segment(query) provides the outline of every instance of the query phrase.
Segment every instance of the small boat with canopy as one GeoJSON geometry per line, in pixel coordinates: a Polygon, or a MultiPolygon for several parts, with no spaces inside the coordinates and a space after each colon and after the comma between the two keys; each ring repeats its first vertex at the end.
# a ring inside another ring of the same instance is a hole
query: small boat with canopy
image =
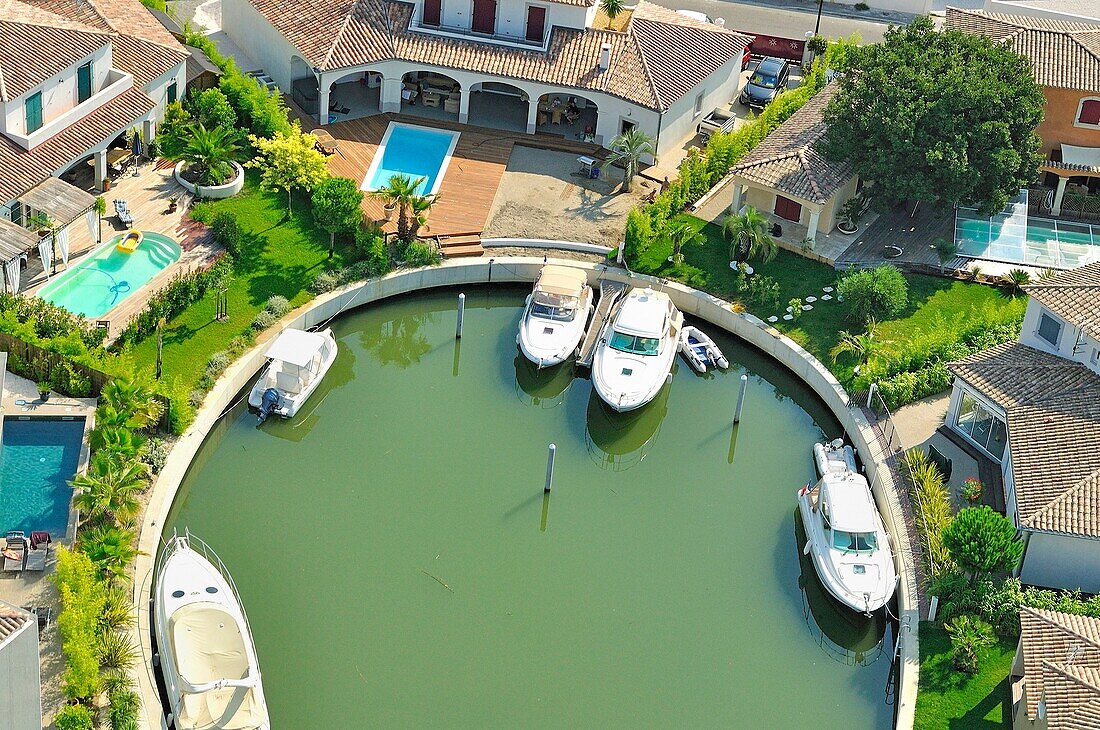
{"type": "Polygon", "coordinates": [[[593,292],[587,281],[587,272],[569,267],[549,265],[543,267],[531,293],[527,299],[516,342],[526,358],[540,367],[550,367],[560,364],[575,352],[585,333],[587,323],[593,309],[593,292]]]}
{"type": "Polygon", "coordinates": [[[295,329],[287,329],[272,343],[265,354],[270,361],[252,389],[248,400],[249,406],[259,411],[258,423],[262,423],[272,414],[291,419],[316,389],[336,358],[338,347],[330,328],[320,332],[311,332],[295,329]]]}

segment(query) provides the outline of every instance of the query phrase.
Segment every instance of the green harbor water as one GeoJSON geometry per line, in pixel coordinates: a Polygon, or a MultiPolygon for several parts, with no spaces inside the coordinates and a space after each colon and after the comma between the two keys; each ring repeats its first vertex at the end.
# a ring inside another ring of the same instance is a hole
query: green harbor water
{"type": "Polygon", "coordinates": [[[623,416],[604,408],[586,377],[574,377],[570,364],[539,374],[519,356],[515,336],[526,288],[467,289],[464,337],[455,342],[456,290],[443,290],[386,301],[344,316],[333,323],[341,353],[325,381],[295,420],[255,426],[255,417],[240,405],[222,420],[200,451],[173,507],[167,530],[188,528],[218,551],[242,593],[257,646],[273,727],[281,729],[388,727],[889,727],[894,713],[888,687],[894,627],[847,614],[828,598],[798,548],[805,540],[796,524],[795,491],[812,479],[811,445],[840,431],[825,407],[778,363],[705,324],[732,364],[727,372],[700,377],[678,358],[673,382],[644,410],[623,416]],[[748,372],[750,384],[742,423],[734,432],[731,423],[741,373],[748,372]],[[547,444],[558,445],[553,490],[543,493],[547,444]]]}

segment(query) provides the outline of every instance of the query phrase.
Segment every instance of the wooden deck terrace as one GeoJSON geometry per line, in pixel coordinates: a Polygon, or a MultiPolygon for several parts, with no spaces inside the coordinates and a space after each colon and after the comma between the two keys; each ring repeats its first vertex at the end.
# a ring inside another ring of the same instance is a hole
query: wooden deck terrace
{"type": "MultiPolygon", "coordinates": [[[[333,123],[322,127],[338,141],[338,152],[329,158],[329,171],[362,183],[389,124],[395,121],[415,125],[460,132],[460,136],[437,194],[437,201],[428,216],[428,222],[420,234],[430,236],[480,235],[485,227],[510,156],[515,145],[573,153],[602,159],[607,153],[598,146],[546,133],[524,134],[402,114],[385,113],[333,123]]],[[[396,231],[396,220],[386,221],[381,202],[368,196],[362,206],[365,218],[378,224],[387,232],[396,231]]],[[[317,129],[319,124],[289,101],[293,118],[297,118],[306,132],[317,129]]]]}
{"type": "MultiPolygon", "coordinates": [[[[839,270],[850,268],[873,268],[883,264],[890,264],[902,269],[916,273],[939,274],[941,265],[933,244],[939,237],[952,241],[954,234],[954,211],[949,208],[939,208],[929,204],[922,204],[915,215],[911,215],[909,207],[899,207],[881,215],[859,234],[854,242],[836,258],[835,267],[839,270]],[[893,256],[886,246],[893,246],[901,249],[901,255],[893,256]]],[[[944,264],[944,271],[966,268],[968,258],[955,257],[944,264]]]]}

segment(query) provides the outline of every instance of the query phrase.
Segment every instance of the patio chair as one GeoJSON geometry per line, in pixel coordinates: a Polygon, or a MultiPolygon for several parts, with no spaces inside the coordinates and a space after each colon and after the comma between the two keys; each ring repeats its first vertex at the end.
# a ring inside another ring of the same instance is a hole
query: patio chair
{"type": "Polygon", "coordinates": [[[52,540],[50,534],[44,531],[32,531],[30,541],[30,549],[26,555],[26,563],[25,570],[30,571],[41,571],[45,570],[49,553],[49,547],[52,540]]]}
{"type": "Polygon", "coordinates": [[[4,561],[3,569],[5,572],[12,571],[18,572],[23,570],[24,563],[26,555],[26,541],[22,532],[9,532],[5,542],[5,546],[2,553],[4,561]]]}
{"type": "Polygon", "coordinates": [[[134,219],[132,214],[129,210],[127,201],[122,199],[114,199],[114,205],[118,219],[124,225],[129,228],[133,227],[134,219]]]}

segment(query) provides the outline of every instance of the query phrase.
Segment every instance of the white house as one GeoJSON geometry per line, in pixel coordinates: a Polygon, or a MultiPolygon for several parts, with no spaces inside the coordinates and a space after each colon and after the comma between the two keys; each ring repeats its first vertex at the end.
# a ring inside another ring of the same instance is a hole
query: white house
{"type": "Polygon", "coordinates": [[[0,600],[0,710],[0,730],[24,730],[42,727],[42,719],[38,619],[32,614],[0,600]]]}
{"type": "Polygon", "coordinates": [[[1025,287],[1030,297],[1019,342],[998,346],[948,365],[955,376],[946,425],[983,453],[1001,464],[1004,481],[1006,512],[1021,530],[1026,546],[1019,577],[1026,583],[1100,594],[1100,263],[1094,263],[1025,287]]]}
{"type": "Polygon", "coordinates": [[[598,9],[595,0],[359,0],[342,4],[319,0],[223,0],[222,29],[285,92],[321,122],[388,112],[416,113],[466,124],[511,129],[521,133],[549,132],[603,144],[629,128],[638,127],[657,140],[658,155],[693,134],[700,116],[738,95],[742,57],[751,37],[644,2],[623,12],[612,24],[598,9]],[[563,115],[564,109],[576,107],[580,114],[563,115]]]}
{"type": "MultiPolygon", "coordinates": [[[[137,0],[0,0],[0,219],[24,225],[35,210],[50,214],[62,226],[73,219],[59,219],[51,210],[27,206],[24,195],[37,200],[54,198],[52,190],[36,196],[31,192],[45,180],[74,170],[90,172],[94,185],[101,190],[108,171],[108,149],[126,130],[139,129],[147,141],[155,135],[155,122],[163,117],[165,106],[184,92],[186,51],[137,0]]],[[[18,288],[18,265],[11,262],[26,253],[18,231],[7,225],[0,229],[0,265],[13,276],[5,276],[8,289],[18,288]]]]}

